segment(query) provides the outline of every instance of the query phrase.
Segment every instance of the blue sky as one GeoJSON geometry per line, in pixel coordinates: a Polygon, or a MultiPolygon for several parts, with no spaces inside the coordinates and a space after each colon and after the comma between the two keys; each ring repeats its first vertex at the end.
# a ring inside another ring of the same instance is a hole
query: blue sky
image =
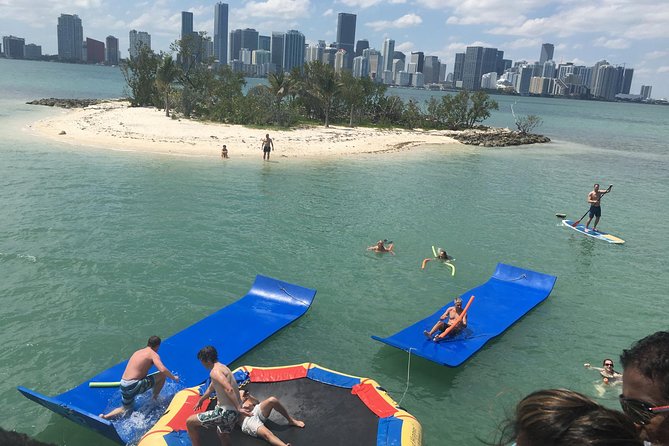
{"type": "MultiPolygon", "coordinates": [[[[505,57],[514,60],[538,60],[542,43],[554,43],[556,61],[590,65],[602,59],[636,69],[631,93],[639,93],[641,85],[653,85],[653,98],[669,98],[669,0],[321,0],[231,0],[229,4],[229,29],[252,27],[264,35],[295,28],[304,33],[308,43],[324,40],[329,43],[336,39],[337,12],[357,13],[356,40],[366,38],[371,46],[381,49],[384,37],[396,40],[396,49],[406,52],[423,51],[427,55],[437,55],[452,70],[455,53],[473,45],[491,46],[505,51],[505,57]]],[[[127,54],[129,29],[151,33],[153,50],[167,50],[170,43],[180,36],[180,11],[193,11],[195,29],[213,33],[213,12],[216,1],[172,0],[143,1],[123,0],[0,0],[0,35],[15,35],[42,46],[43,53],[57,53],[56,24],[60,13],[77,14],[83,20],[84,36],[103,41],[107,35],[118,36],[123,55],[127,54]]]]}

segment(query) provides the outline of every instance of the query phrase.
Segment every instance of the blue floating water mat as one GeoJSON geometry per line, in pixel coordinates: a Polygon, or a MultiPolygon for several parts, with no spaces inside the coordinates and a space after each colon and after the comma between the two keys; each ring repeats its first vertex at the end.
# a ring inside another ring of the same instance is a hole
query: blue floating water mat
{"type": "MultiPolygon", "coordinates": [[[[159,352],[162,361],[180,377],[180,386],[189,387],[199,385],[208,378],[208,372],[196,358],[197,352],[206,345],[213,345],[218,349],[220,361],[228,365],[276,332],[294,321],[308,311],[317,291],[257,274],[254,285],[245,296],[176,334],[162,341],[159,352]]],[[[119,381],[127,365],[127,360],[102,372],[74,388],[54,397],[45,396],[22,386],[17,387],[24,396],[85,427],[92,429],[117,442],[124,444],[136,437],[137,432],[118,431],[112,422],[102,419],[98,415],[108,409],[110,401],[119,395],[118,388],[89,388],[89,382],[102,382],[119,381]]]]}
{"type": "Polygon", "coordinates": [[[467,302],[473,294],[475,299],[468,311],[468,327],[454,336],[445,338],[439,342],[433,342],[424,335],[424,330],[430,330],[447,308],[454,304],[451,302],[424,319],[387,338],[371,336],[376,340],[446,366],[456,367],[463,363],[491,339],[501,334],[533,308],[548,297],[558,277],[499,263],[492,277],[485,283],[462,294],[463,302],[467,302]]]}

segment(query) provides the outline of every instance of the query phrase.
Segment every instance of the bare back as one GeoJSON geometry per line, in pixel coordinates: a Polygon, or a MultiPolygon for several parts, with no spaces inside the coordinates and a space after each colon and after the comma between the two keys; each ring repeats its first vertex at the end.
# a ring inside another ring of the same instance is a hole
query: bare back
{"type": "Polygon", "coordinates": [[[228,367],[217,361],[212,369],[210,373],[212,384],[218,398],[218,405],[230,410],[236,410],[236,408],[241,407],[242,403],[239,392],[239,387],[232,373],[228,367]],[[235,397],[236,401],[230,399],[235,397]]]}
{"type": "Polygon", "coordinates": [[[154,365],[154,361],[158,354],[148,346],[135,352],[130,358],[121,379],[128,380],[137,380],[142,379],[147,376],[149,370],[154,365]]]}

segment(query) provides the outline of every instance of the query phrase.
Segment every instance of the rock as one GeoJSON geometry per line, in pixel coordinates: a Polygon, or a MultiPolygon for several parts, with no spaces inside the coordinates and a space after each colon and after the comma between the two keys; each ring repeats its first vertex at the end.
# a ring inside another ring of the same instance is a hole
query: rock
{"type": "Polygon", "coordinates": [[[457,132],[453,132],[450,136],[464,144],[488,147],[502,147],[516,145],[534,144],[550,142],[549,138],[542,135],[532,134],[525,134],[507,129],[501,129],[489,128],[487,129],[470,129],[457,132]]]}
{"type": "Polygon", "coordinates": [[[62,130],[59,132],[59,135],[66,135],[66,131],[62,130]]]}
{"type": "Polygon", "coordinates": [[[104,100],[96,99],[65,99],[49,98],[47,99],[40,99],[27,102],[27,104],[32,105],[54,106],[64,108],[82,108],[98,104],[104,102],[104,100]]]}

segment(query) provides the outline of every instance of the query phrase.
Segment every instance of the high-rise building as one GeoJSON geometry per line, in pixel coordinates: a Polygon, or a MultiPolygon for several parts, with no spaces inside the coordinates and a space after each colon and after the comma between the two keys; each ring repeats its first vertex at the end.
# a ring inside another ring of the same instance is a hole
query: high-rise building
{"type": "Polygon", "coordinates": [[[42,49],[40,45],[30,44],[26,44],[24,48],[24,58],[30,60],[37,60],[41,59],[42,55],[42,49]]]}
{"type": "Polygon", "coordinates": [[[354,58],[353,65],[352,73],[354,77],[358,78],[367,77],[369,76],[369,63],[367,58],[361,55],[354,58]]]}
{"type": "Polygon", "coordinates": [[[308,63],[318,61],[322,61],[323,49],[321,46],[311,45],[306,48],[305,57],[305,63],[308,63]]]}
{"type": "Polygon", "coordinates": [[[99,41],[86,37],[86,54],[85,61],[90,64],[100,64],[104,63],[105,59],[105,47],[104,42],[99,41]]]}
{"type": "Polygon", "coordinates": [[[415,63],[416,65],[416,72],[421,72],[422,74],[424,67],[424,53],[422,52],[411,52],[410,63],[415,63]]]}
{"type": "Polygon", "coordinates": [[[541,52],[540,56],[539,63],[542,64],[547,61],[553,59],[554,51],[554,45],[549,43],[544,43],[541,48],[541,52]]]}
{"type": "Polygon", "coordinates": [[[269,64],[271,61],[271,51],[263,49],[259,49],[252,52],[252,58],[251,63],[256,65],[269,64]]]}
{"type": "Polygon", "coordinates": [[[524,96],[528,95],[530,88],[531,80],[533,76],[533,66],[526,65],[519,68],[519,74],[517,78],[516,91],[520,94],[524,96]]]}
{"type": "Polygon", "coordinates": [[[462,84],[462,88],[472,91],[480,89],[481,81],[481,76],[486,73],[496,72],[497,58],[498,49],[494,48],[474,47],[467,47],[465,54],[464,63],[462,84]]]}
{"type": "Polygon", "coordinates": [[[151,36],[147,32],[132,30],[129,33],[129,55],[133,58],[138,56],[141,47],[145,47],[149,50],[151,50],[151,36]]]}
{"type": "Polygon", "coordinates": [[[218,61],[221,64],[228,64],[228,4],[220,2],[215,5],[214,16],[214,59],[218,61]]]}
{"type": "Polygon", "coordinates": [[[106,46],[105,61],[107,65],[118,65],[119,61],[119,39],[111,35],[106,37],[106,46]]]}
{"type": "Polygon", "coordinates": [[[194,31],[193,26],[193,12],[183,11],[181,13],[182,18],[181,23],[181,38],[183,39],[188,36],[192,35],[193,31],[194,31]]]}
{"type": "Polygon", "coordinates": [[[25,55],[25,39],[10,35],[11,36],[3,36],[3,44],[5,57],[9,59],[24,59],[25,55]]]}
{"type": "Polygon", "coordinates": [[[253,51],[258,49],[259,34],[257,30],[249,28],[241,30],[241,47],[253,51]]]}
{"type": "Polygon", "coordinates": [[[392,71],[392,63],[394,54],[395,40],[387,38],[384,41],[382,52],[383,59],[384,63],[384,70],[392,71]]]}
{"type": "Polygon", "coordinates": [[[441,62],[440,67],[438,82],[441,83],[442,83],[446,81],[447,73],[447,64],[441,62]]]}
{"type": "Polygon", "coordinates": [[[335,60],[337,51],[338,51],[336,47],[331,46],[323,49],[322,59],[321,60],[323,64],[331,66],[334,68],[335,60]]]}
{"type": "Polygon", "coordinates": [[[337,31],[336,48],[346,50],[346,63],[345,68],[350,69],[352,65],[352,58],[355,53],[354,51],[356,24],[356,20],[357,16],[355,14],[345,13],[339,13],[338,16],[337,31]]]}
{"type": "Polygon", "coordinates": [[[453,82],[463,81],[465,53],[456,53],[455,56],[454,67],[453,78],[453,82]]]}
{"type": "Polygon", "coordinates": [[[338,49],[336,53],[335,54],[335,58],[334,69],[336,73],[340,73],[344,68],[346,56],[346,50],[342,49],[338,49]]]}
{"type": "Polygon", "coordinates": [[[598,66],[592,91],[592,95],[597,98],[600,98],[608,100],[613,100],[618,92],[619,80],[619,76],[617,68],[608,64],[602,64],[598,66]]]}
{"type": "Polygon", "coordinates": [[[618,92],[625,94],[629,94],[631,89],[631,85],[633,76],[634,69],[630,68],[624,68],[623,73],[620,91],[618,92]]]}
{"type": "Polygon", "coordinates": [[[277,71],[283,70],[283,58],[284,48],[285,34],[281,32],[272,32],[271,41],[271,61],[276,67],[277,71]]]}
{"type": "Polygon", "coordinates": [[[258,38],[258,48],[259,50],[263,50],[270,51],[271,49],[271,38],[272,37],[268,36],[259,35],[258,38]]]}
{"type": "Polygon", "coordinates": [[[424,79],[424,83],[426,84],[439,83],[440,63],[438,56],[426,56],[424,59],[424,65],[423,69],[424,79]]]}
{"type": "Polygon", "coordinates": [[[82,21],[77,15],[61,14],[58,20],[57,30],[58,50],[58,59],[65,61],[83,61],[83,32],[82,21]]]}
{"type": "Polygon", "coordinates": [[[366,39],[361,39],[356,42],[355,51],[355,57],[362,56],[363,50],[368,49],[369,47],[369,41],[366,39]]]}
{"type": "Polygon", "coordinates": [[[551,58],[543,63],[541,77],[550,78],[554,78],[556,73],[556,68],[555,63],[551,58]]]}
{"type": "Polygon", "coordinates": [[[284,70],[288,72],[292,70],[293,67],[302,67],[304,63],[305,37],[302,33],[296,30],[290,30],[284,34],[284,50],[282,66],[284,70]]]}
{"type": "Polygon", "coordinates": [[[641,87],[640,94],[643,98],[644,99],[649,99],[651,98],[652,86],[650,86],[642,85],[641,87]]]}
{"type": "Polygon", "coordinates": [[[229,33],[229,45],[230,49],[229,54],[229,61],[240,60],[239,54],[242,47],[241,44],[241,29],[235,29],[229,33]]]}

